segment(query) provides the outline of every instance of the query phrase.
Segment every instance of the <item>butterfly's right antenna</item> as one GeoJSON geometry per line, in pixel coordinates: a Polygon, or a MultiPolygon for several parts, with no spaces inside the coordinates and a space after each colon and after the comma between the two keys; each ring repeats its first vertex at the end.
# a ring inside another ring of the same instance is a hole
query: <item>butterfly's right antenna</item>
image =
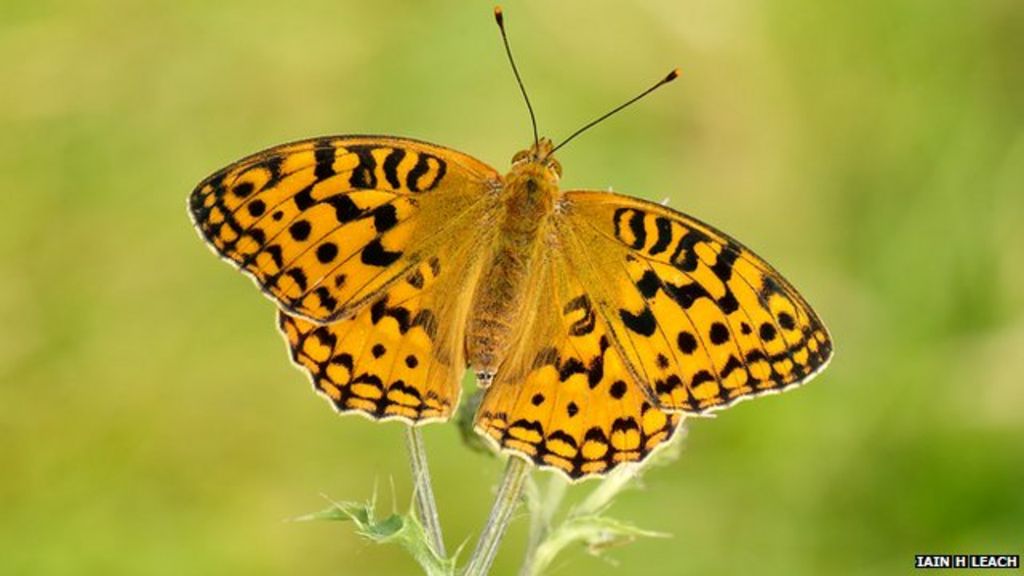
{"type": "Polygon", "coordinates": [[[552,154],[567,144],[585,131],[632,104],[662,86],[678,78],[681,72],[678,68],[673,70],[665,77],[652,86],[635,97],[620,105],[598,118],[590,122],[573,133],[559,144],[552,149],[552,154]]]}
{"type": "Polygon", "coordinates": [[[495,20],[500,30],[506,53],[518,84],[527,106],[531,121],[533,131],[535,148],[538,145],[539,139],[536,120],[534,112],[512,54],[504,25],[503,14],[502,10],[500,6],[495,6],[494,11],[495,20]]]}

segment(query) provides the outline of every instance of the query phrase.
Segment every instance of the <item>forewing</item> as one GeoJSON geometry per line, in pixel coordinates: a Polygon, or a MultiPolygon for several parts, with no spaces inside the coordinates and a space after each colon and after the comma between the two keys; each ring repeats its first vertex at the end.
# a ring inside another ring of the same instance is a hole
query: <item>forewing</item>
{"type": "Polygon", "coordinates": [[[525,456],[538,465],[553,468],[573,478],[603,474],[622,463],[642,460],[657,446],[672,437],[681,416],[662,412],[624,363],[622,355],[614,347],[607,323],[596,311],[588,287],[566,262],[576,256],[571,252],[551,251],[534,264],[526,299],[528,312],[520,325],[507,356],[487,390],[476,418],[476,429],[503,449],[525,456]]]}
{"type": "Polygon", "coordinates": [[[607,321],[611,338],[630,369],[664,409],[695,413],[707,412],[759,394],[779,391],[807,381],[824,367],[832,355],[832,343],[826,328],[801,295],[770,265],[730,237],[702,222],[663,206],[615,194],[595,191],[566,191],[558,217],[559,237],[578,258],[572,259],[573,271],[590,288],[597,313],[607,321]]]}
{"type": "Polygon", "coordinates": [[[440,246],[482,219],[494,203],[494,188],[501,178],[492,168],[466,155],[434,145],[406,139],[370,136],[340,136],[312,139],[275,147],[248,157],[213,174],[198,185],[190,197],[189,209],[198,231],[217,252],[251,277],[288,313],[322,323],[345,317],[372,301],[376,301],[383,292],[437,252],[440,246]]]}

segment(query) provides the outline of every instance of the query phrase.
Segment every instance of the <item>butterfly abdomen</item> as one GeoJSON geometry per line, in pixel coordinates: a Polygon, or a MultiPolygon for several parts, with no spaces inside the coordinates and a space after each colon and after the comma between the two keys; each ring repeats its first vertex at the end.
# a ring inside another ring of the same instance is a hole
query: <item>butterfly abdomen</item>
{"type": "Polygon", "coordinates": [[[506,178],[502,193],[502,211],[498,226],[497,242],[487,260],[474,297],[467,334],[467,361],[479,372],[493,374],[509,346],[513,329],[523,312],[525,288],[531,271],[531,264],[543,246],[548,218],[553,211],[559,192],[556,179],[544,165],[532,162],[516,166],[506,178]]]}

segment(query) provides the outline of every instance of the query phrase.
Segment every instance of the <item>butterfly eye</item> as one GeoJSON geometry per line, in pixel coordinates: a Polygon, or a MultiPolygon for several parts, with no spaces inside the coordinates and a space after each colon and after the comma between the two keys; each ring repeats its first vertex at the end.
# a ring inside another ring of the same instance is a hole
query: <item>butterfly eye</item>
{"type": "Polygon", "coordinates": [[[555,173],[558,178],[561,178],[562,174],[562,167],[559,161],[553,158],[548,158],[546,161],[548,169],[555,173]]]}
{"type": "Polygon", "coordinates": [[[517,164],[528,160],[530,156],[530,150],[523,150],[518,152],[513,156],[512,161],[512,165],[517,164]]]}

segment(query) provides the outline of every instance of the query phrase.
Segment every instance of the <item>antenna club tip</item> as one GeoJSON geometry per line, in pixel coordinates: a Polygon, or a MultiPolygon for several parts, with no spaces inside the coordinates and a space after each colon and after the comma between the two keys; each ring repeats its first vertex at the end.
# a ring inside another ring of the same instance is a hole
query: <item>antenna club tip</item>
{"type": "Polygon", "coordinates": [[[502,9],[500,5],[496,5],[493,10],[495,19],[499,26],[503,25],[503,13],[502,9]]]}
{"type": "Polygon", "coordinates": [[[667,82],[674,80],[680,76],[682,72],[680,68],[675,68],[667,75],[664,81],[667,82]]]}

